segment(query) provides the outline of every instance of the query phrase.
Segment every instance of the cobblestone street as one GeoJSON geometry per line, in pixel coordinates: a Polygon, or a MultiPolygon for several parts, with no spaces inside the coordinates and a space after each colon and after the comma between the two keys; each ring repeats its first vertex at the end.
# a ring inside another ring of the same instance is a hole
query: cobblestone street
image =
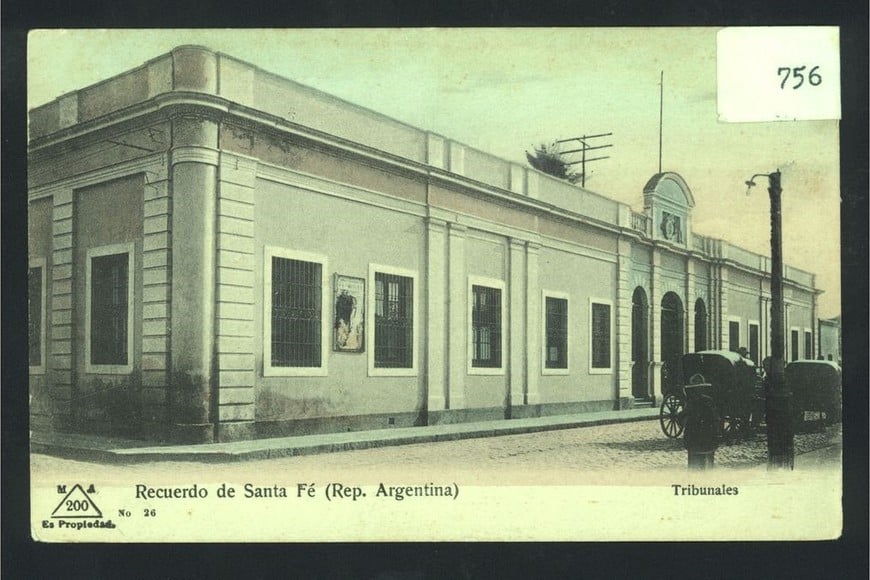
{"type": "MultiPolygon", "coordinates": [[[[34,454],[31,460],[34,483],[86,473],[89,481],[119,482],[123,480],[174,481],[205,481],[274,479],[276,473],[321,477],[350,477],[360,483],[379,481],[386,477],[424,481],[452,478],[484,484],[559,484],[577,481],[609,481],[619,472],[651,476],[657,471],[686,469],[687,456],[682,439],[668,440],[660,430],[658,420],[550,431],[539,433],[388,447],[328,454],[215,464],[170,462],[123,465],[101,465],[34,454]]],[[[732,444],[720,446],[715,455],[716,470],[753,468],[766,462],[766,440],[762,431],[732,444]]],[[[821,432],[795,435],[796,455],[827,447],[840,441],[840,424],[821,432]]]]}

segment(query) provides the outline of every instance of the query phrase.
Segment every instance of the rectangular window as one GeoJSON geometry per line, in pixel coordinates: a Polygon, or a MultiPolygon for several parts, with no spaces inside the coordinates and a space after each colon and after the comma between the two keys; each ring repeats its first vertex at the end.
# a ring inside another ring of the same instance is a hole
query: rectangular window
{"type": "Polygon", "coordinates": [[[128,361],[127,338],[129,330],[127,323],[128,315],[128,257],[126,253],[92,258],[91,267],[91,356],[90,361],[92,365],[126,365],[128,361]]]}
{"type": "Polygon", "coordinates": [[[564,298],[545,296],[545,369],[568,369],[568,300],[564,298]]]}
{"type": "Polygon", "coordinates": [[[729,343],[728,350],[734,352],[738,350],[740,346],[740,322],[733,320],[729,322],[729,343]]]}
{"type": "Polygon", "coordinates": [[[804,330],[804,359],[810,360],[813,358],[812,353],[812,348],[813,344],[811,331],[804,330]]]}
{"type": "Polygon", "coordinates": [[[271,256],[271,337],[270,361],[272,367],[321,367],[323,350],[322,311],[322,267],[320,263],[287,258],[279,256],[271,256]]]}
{"type": "Polygon", "coordinates": [[[375,272],[375,310],[374,341],[375,345],[374,360],[374,368],[403,368],[408,369],[413,367],[413,295],[414,281],[412,277],[375,272]]]}
{"type": "Polygon", "coordinates": [[[501,289],[479,285],[472,285],[472,311],[471,315],[472,323],[472,367],[485,368],[501,368],[502,364],[502,293],[501,289]]]}
{"type": "Polygon", "coordinates": [[[31,265],[28,272],[28,306],[29,360],[29,367],[43,367],[43,342],[44,280],[45,266],[41,264],[37,266],[31,265]]]}
{"type": "Polygon", "coordinates": [[[797,330],[791,330],[791,360],[793,361],[798,360],[799,356],[800,348],[800,332],[797,330]]]}
{"type": "Polygon", "coordinates": [[[759,355],[759,325],[751,323],[749,325],[749,356],[756,364],[760,364],[759,355]]]}
{"type": "Polygon", "coordinates": [[[591,302],[591,369],[611,369],[611,308],[610,304],[597,302],[591,302]]]}

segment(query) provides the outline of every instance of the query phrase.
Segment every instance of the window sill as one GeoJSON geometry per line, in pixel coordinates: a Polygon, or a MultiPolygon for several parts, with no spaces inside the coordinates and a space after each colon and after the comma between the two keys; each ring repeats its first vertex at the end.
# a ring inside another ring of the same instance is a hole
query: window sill
{"type": "Polygon", "coordinates": [[[471,367],[467,371],[468,375],[489,376],[496,376],[505,375],[505,371],[504,367],[471,367]]]}
{"type": "Polygon", "coordinates": [[[570,375],[570,369],[566,368],[543,368],[541,374],[544,376],[565,376],[570,375]]]}
{"type": "Polygon", "coordinates": [[[86,364],[85,373],[88,374],[101,374],[118,375],[131,374],[133,370],[132,365],[112,365],[86,364]]]}
{"type": "Polygon", "coordinates": [[[416,368],[412,367],[413,368],[368,368],[368,377],[415,377],[419,374],[416,368]]]}
{"type": "Polygon", "coordinates": [[[328,370],[324,367],[266,367],[263,372],[263,377],[324,377],[328,375],[328,370]]]}
{"type": "Polygon", "coordinates": [[[589,374],[594,375],[599,375],[614,374],[614,369],[612,368],[589,368],[589,374]]]}

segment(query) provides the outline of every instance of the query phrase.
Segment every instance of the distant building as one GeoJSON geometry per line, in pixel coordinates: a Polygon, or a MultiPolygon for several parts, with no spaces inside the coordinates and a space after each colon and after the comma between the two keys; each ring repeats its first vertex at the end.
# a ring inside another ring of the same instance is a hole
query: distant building
{"type": "Polygon", "coordinates": [[[827,360],[835,362],[842,366],[842,342],[840,316],[829,319],[819,319],[818,324],[818,357],[827,360]]]}
{"type": "MultiPolygon", "coordinates": [[[[757,362],[769,351],[769,258],[692,232],[693,194],[678,173],[655,174],[644,187],[641,214],[624,204],[276,76],[228,56],[186,45],[121,75],[64,96],[30,112],[29,198],[31,419],[35,430],[99,431],[194,442],[572,413],[655,404],[683,352],[744,347],[757,362]]],[[[815,275],[785,267],[786,335],[789,358],[815,358],[816,298],[815,275]]]]}

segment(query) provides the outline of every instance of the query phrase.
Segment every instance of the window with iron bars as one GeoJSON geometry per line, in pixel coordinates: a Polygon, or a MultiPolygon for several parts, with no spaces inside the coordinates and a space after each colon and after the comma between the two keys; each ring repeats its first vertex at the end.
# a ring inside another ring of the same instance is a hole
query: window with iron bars
{"type": "Polygon", "coordinates": [[[91,263],[91,286],[90,365],[124,365],[128,364],[128,290],[129,273],[128,268],[128,253],[93,257],[91,263]]]}
{"type": "Polygon", "coordinates": [[[547,296],[545,301],[546,309],[546,354],[545,367],[551,369],[568,369],[567,351],[568,337],[568,299],[547,296]]]}
{"type": "Polygon", "coordinates": [[[322,265],[317,263],[272,256],[271,319],[271,367],[322,367],[322,265]]]}
{"type": "Polygon", "coordinates": [[[375,341],[374,364],[375,368],[413,368],[413,279],[405,276],[375,272],[375,341]]]}
{"type": "Polygon", "coordinates": [[[808,360],[812,359],[812,348],[813,344],[812,337],[812,333],[808,331],[804,331],[804,358],[808,360]]]}
{"type": "Polygon", "coordinates": [[[472,285],[472,367],[497,368],[502,366],[501,293],[501,289],[472,285]]]}
{"type": "Polygon", "coordinates": [[[28,274],[28,319],[29,351],[29,366],[40,366],[42,363],[42,310],[43,281],[42,277],[43,267],[30,267],[28,274]]]}
{"type": "Polygon", "coordinates": [[[592,341],[591,366],[595,369],[607,369],[611,368],[611,331],[610,326],[611,308],[609,304],[596,303],[592,303],[591,308],[592,341]]]}

